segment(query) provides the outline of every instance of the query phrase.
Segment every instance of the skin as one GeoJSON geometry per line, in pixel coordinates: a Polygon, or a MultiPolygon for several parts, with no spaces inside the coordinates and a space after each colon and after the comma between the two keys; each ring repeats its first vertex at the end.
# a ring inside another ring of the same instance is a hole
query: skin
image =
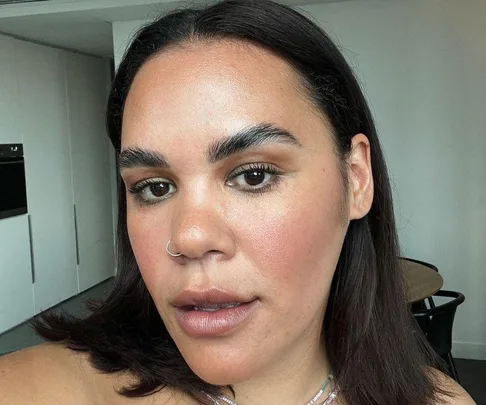
{"type": "Polygon", "coordinates": [[[141,204],[133,193],[127,192],[127,219],[130,241],[144,281],[169,332],[192,370],[207,382],[220,385],[232,384],[242,403],[267,403],[296,404],[314,395],[330,370],[322,343],[321,329],[330,286],[349,221],[366,215],[372,202],[373,186],[368,139],[360,133],[353,138],[353,151],[348,162],[350,183],[346,192],[329,124],[307,98],[295,71],[282,59],[253,45],[227,41],[208,44],[192,44],[162,53],[144,65],[135,78],[128,96],[123,119],[122,150],[141,148],[162,153],[172,168],[166,169],[139,166],[121,170],[121,174],[128,190],[147,178],[170,183],[174,187],[166,199],[161,198],[153,205],[141,204]],[[212,287],[258,298],[258,307],[248,322],[233,332],[221,338],[194,339],[187,335],[176,321],[172,301],[185,289],[203,289],[212,287]],[[248,126],[262,123],[271,123],[287,130],[298,139],[300,146],[274,142],[250,149],[217,163],[208,162],[206,151],[210,144],[248,126]],[[243,175],[229,185],[227,178],[238,168],[263,162],[281,171],[276,186],[259,195],[245,191],[250,188],[243,175]],[[165,252],[165,244],[170,238],[172,251],[183,253],[182,258],[172,258],[165,252]]]}

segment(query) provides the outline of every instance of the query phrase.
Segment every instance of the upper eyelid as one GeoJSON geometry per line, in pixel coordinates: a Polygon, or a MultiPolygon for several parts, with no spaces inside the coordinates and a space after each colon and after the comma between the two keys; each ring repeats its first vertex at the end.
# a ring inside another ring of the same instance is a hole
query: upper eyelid
{"type": "Polygon", "coordinates": [[[162,182],[169,183],[174,185],[175,184],[171,181],[163,177],[152,177],[154,178],[149,178],[138,181],[133,184],[129,186],[127,186],[127,189],[132,192],[139,191],[145,187],[151,184],[162,182]]]}
{"type": "Polygon", "coordinates": [[[272,164],[266,163],[256,163],[258,164],[253,164],[243,165],[235,169],[228,177],[229,178],[233,178],[246,172],[252,170],[258,170],[271,171],[275,173],[279,173],[282,171],[278,167],[272,164]],[[252,165],[256,165],[253,168],[252,165]]]}

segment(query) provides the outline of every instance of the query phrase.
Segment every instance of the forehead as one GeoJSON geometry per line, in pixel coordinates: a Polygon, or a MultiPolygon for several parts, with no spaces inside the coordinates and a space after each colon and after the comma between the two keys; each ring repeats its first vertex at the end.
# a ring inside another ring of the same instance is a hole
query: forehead
{"type": "Polygon", "coordinates": [[[190,135],[195,143],[198,139],[209,141],[247,126],[262,122],[275,123],[291,131],[299,131],[297,127],[323,125],[325,119],[309,100],[297,73],[286,61],[269,51],[247,42],[225,40],[216,42],[201,42],[186,44],[165,51],[145,63],[137,74],[130,89],[125,106],[122,130],[122,146],[150,146],[157,147],[161,140],[169,142],[181,137],[190,135]]]}

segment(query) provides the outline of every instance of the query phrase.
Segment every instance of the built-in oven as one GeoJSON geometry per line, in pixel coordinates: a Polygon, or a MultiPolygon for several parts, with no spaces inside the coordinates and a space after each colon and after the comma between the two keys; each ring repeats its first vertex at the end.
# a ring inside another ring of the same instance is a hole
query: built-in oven
{"type": "Polygon", "coordinates": [[[26,189],[25,170],[22,144],[0,144],[0,219],[27,213],[27,196],[26,189]]]}

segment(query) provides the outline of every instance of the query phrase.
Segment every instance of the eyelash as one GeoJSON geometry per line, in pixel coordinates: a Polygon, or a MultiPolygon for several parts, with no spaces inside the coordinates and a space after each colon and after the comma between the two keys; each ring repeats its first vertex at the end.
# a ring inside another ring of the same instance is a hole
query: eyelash
{"type": "Polygon", "coordinates": [[[278,184],[282,172],[276,169],[273,165],[259,163],[257,164],[251,164],[238,168],[235,172],[231,174],[227,181],[230,181],[245,173],[250,173],[254,171],[261,171],[265,173],[270,174],[275,177],[265,185],[261,187],[256,186],[254,187],[250,187],[243,192],[247,192],[257,194],[262,194],[267,191],[271,189],[278,184]]]}
{"type": "Polygon", "coordinates": [[[148,187],[152,185],[163,183],[172,184],[164,179],[154,178],[143,180],[128,189],[128,190],[135,198],[138,203],[142,205],[152,205],[156,203],[164,200],[169,197],[162,197],[156,201],[149,201],[143,197],[142,192],[148,187]]]}
{"type": "MultiPolygon", "coordinates": [[[[250,173],[254,171],[260,171],[273,176],[264,186],[257,188],[258,186],[248,188],[240,191],[247,193],[254,194],[262,194],[272,189],[278,185],[281,179],[283,173],[272,165],[260,163],[256,164],[252,163],[241,167],[237,169],[227,178],[226,182],[230,181],[245,173],[250,173]]],[[[142,196],[144,189],[151,185],[156,184],[165,183],[174,186],[173,183],[161,178],[154,178],[141,181],[128,189],[129,192],[134,195],[138,203],[142,205],[152,205],[165,200],[171,196],[161,197],[154,201],[147,201],[147,199],[142,196]]]]}

